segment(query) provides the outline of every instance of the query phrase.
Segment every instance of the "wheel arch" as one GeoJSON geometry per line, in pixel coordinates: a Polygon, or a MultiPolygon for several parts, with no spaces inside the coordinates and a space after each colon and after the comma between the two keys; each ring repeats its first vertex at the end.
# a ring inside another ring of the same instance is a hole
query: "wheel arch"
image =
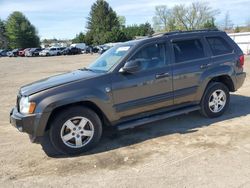
{"type": "Polygon", "coordinates": [[[76,102],[59,106],[52,110],[52,111],[49,117],[46,125],[44,129],[44,133],[45,132],[50,129],[51,124],[50,123],[55,117],[57,113],[60,113],[60,111],[76,106],[86,107],[94,111],[98,116],[103,124],[104,127],[110,125],[110,123],[108,119],[104,113],[94,102],[90,101],[79,101],[81,102],[76,102]]]}

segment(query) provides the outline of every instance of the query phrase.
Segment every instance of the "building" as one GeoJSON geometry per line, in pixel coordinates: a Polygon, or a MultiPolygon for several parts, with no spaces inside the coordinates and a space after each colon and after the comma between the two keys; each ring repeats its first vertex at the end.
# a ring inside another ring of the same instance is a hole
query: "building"
{"type": "Polygon", "coordinates": [[[243,32],[241,33],[232,33],[228,34],[239,46],[246,55],[250,55],[250,32],[243,32]]]}

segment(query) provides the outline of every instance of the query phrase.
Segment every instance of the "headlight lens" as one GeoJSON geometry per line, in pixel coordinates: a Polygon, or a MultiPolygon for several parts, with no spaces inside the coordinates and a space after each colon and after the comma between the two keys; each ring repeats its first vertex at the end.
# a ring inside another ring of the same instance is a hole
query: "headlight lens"
{"type": "Polygon", "coordinates": [[[26,114],[32,114],[34,112],[36,104],[33,102],[29,102],[29,97],[22,97],[19,104],[19,108],[21,113],[26,114]]]}

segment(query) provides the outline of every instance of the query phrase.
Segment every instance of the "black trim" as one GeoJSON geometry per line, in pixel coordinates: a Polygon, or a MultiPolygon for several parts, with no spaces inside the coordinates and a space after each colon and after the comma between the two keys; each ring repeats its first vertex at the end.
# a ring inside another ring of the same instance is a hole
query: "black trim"
{"type": "Polygon", "coordinates": [[[174,98],[177,98],[192,94],[193,94],[197,91],[198,87],[199,86],[195,86],[187,88],[186,88],[174,91],[174,98]]]}
{"type": "Polygon", "coordinates": [[[120,130],[129,129],[127,128],[132,128],[143,125],[149,123],[150,123],[161,120],[171,117],[179,115],[188,113],[194,111],[201,109],[199,105],[194,105],[196,106],[185,107],[187,108],[182,108],[178,110],[172,111],[166,113],[154,115],[149,117],[147,117],[133,121],[132,121],[117,125],[117,129],[120,130]]]}
{"type": "Polygon", "coordinates": [[[162,94],[145,98],[127,102],[115,105],[114,107],[116,110],[116,112],[120,112],[125,111],[131,109],[139,108],[140,107],[150,105],[156,103],[162,102],[164,101],[173,100],[173,94],[171,91],[170,93],[164,94],[162,94]]]}

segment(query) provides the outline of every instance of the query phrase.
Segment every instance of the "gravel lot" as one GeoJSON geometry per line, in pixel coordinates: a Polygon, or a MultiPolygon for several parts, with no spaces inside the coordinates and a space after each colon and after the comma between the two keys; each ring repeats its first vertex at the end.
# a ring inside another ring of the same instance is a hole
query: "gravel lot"
{"type": "MultiPolygon", "coordinates": [[[[249,74],[243,87],[237,92],[232,95],[230,108],[223,117],[215,119],[206,119],[197,112],[172,118],[130,130],[112,133],[106,132],[99,146],[89,154],[71,158],[51,158],[46,156],[38,144],[31,144],[26,134],[21,134],[9,124],[9,111],[15,104],[17,91],[20,86],[42,78],[83,67],[98,56],[79,55],[77,56],[68,56],[36,58],[0,58],[0,161],[0,187],[119,187],[246,187],[250,187],[250,78],[249,74]]],[[[250,57],[245,63],[245,71],[250,72],[250,57]]]]}

